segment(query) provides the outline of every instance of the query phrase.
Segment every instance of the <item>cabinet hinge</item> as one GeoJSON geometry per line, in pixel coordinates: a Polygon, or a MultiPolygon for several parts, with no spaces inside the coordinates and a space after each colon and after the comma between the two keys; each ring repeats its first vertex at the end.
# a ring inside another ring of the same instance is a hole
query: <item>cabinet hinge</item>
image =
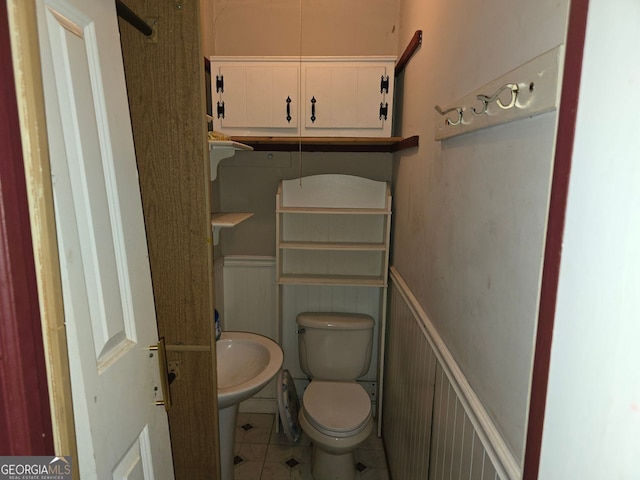
{"type": "Polygon", "coordinates": [[[225,106],[224,101],[222,102],[217,102],[217,118],[224,118],[225,116],[225,106]]]}
{"type": "Polygon", "coordinates": [[[384,90],[387,93],[389,93],[389,76],[387,76],[385,77],[383,74],[381,77],[380,89],[380,93],[383,93],[384,90]]]}
{"type": "Polygon", "coordinates": [[[224,92],[224,76],[222,75],[216,75],[216,93],[220,92],[224,92]]]}
{"type": "Polygon", "coordinates": [[[384,120],[387,120],[388,108],[388,103],[384,102],[386,103],[380,103],[379,118],[381,121],[384,117],[384,120]]]}

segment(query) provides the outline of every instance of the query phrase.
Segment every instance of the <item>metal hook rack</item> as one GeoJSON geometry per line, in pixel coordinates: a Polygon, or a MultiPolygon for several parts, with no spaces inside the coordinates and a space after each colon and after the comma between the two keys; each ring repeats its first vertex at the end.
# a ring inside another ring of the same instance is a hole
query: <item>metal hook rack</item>
{"type": "Polygon", "coordinates": [[[536,115],[557,109],[559,102],[561,65],[565,48],[561,45],[539,56],[460,99],[449,106],[443,107],[435,105],[436,116],[435,121],[435,140],[442,140],[473,131],[536,115]],[[495,93],[487,95],[487,91],[495,93]],[[514,82],[515,78],[521,81],[514,82]]]}

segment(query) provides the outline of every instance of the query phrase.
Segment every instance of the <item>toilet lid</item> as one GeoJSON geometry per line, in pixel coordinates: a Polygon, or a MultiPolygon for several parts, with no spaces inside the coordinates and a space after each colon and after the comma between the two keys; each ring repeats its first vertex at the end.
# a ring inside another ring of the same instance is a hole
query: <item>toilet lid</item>
{"type": "Polygon", "coordinates": [[[341,436],[354,435],[364,429],[371,416],[371,402],[369,396],[362,386],[355,382],[332,382],[313,380],[303,394],[303,410],[308,421],[316,428],[323,433],[334,436],[341,436]]]}
{"type": "Polygon", "coordinates": [[[278,376],[277,385],[277,392],[279,413],[284,433],[290,442],[296,442],[300,439],[301,431],[298,421],[298,413],[300,405],[293,380],[288,370],[281,370],[278,376]]]}

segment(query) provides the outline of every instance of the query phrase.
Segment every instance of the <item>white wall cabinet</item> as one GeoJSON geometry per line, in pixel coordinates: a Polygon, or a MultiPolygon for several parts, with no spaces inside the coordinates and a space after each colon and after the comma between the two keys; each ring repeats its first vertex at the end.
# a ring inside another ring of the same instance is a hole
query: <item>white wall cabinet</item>
{"type": "MultiPolygon", "coordinates": [[[[281,181],[276,198],[276,278],[278,285],[278,318],[280,322],[280,336],[286,359],[298,361],[295,316],[305,310],[332,311],[371,314],[377,322],[374,331],[379,349],[368,374],[364,378],[368,383],[377,382],[377,393],[372,397],[377,400],[378,414],[381,414],[383,373],[382,366],[385,328],[391,208],[390,190],[388,183],[347,175],[328,174],[281,181]]],[[[295,365],[286,364],[296,374],[303,375],[295,365]]]]}
{"type": "Polygon", "coordinates": [[[214,128],[229,135],[282,136],[391,137],[395,57],[217,57],[211,57],[214,128]]]}
{"type": "Polygon", "coordinates": [[[299,67],[295,62],[272,62],[256,61],[252,62],[234,61],[226,61],[212,64],[212,88],[214,128],[224,133],[252,132],[256,134],[271,133],[269,134],[295,135],[298,131],[298,101],[299,67]]]}

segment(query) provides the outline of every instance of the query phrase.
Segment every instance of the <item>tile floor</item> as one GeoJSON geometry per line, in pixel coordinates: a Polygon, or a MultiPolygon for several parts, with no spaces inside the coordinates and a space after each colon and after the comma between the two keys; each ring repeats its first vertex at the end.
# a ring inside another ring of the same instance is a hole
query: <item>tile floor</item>
{"type": "MultiPolygon", "coordinates": [[[[276,433],[274,425],[275,418],[274,414],[255,414],[239,413],[236,428],[235,461],[234,474],[236,480],[311,480],[311,445],[309,440],[304,434],[298,443],[292,445],[282,432],[276,433]]],[[[382,441],[374,433],[355,453],[358,473],[357,480],[389,480],[382,441]]]]}

